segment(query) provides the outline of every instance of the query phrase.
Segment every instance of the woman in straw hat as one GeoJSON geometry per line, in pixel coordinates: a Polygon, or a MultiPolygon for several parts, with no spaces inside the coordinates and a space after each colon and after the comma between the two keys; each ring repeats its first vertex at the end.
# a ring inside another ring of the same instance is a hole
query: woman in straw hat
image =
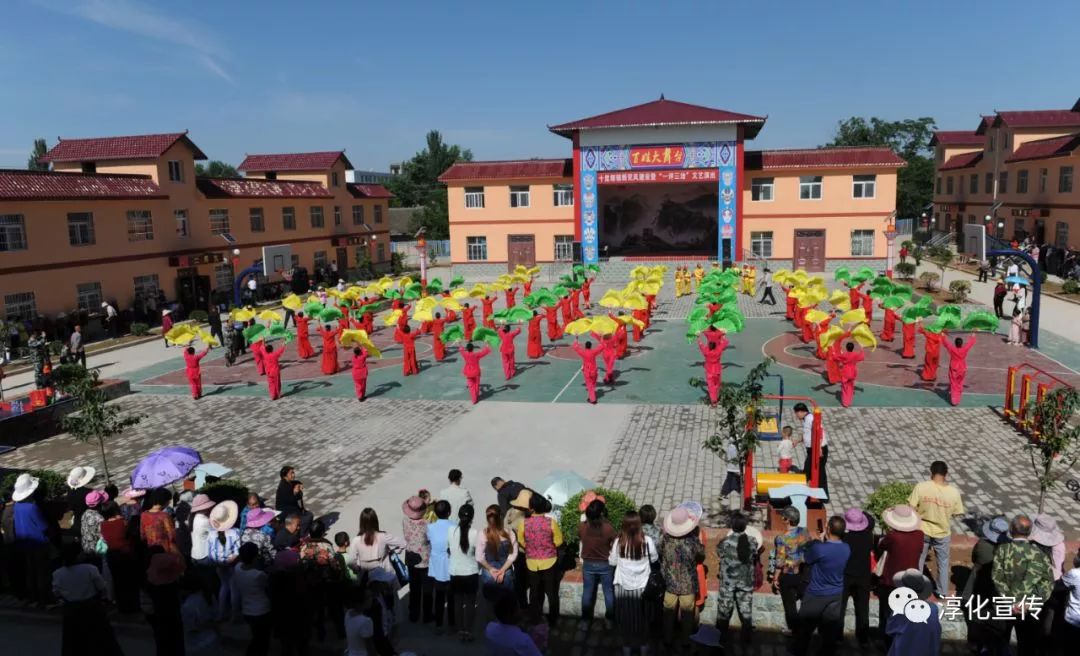
{"type": "Polygon", "coordinates": [[[29,600],[33,603],[43,605],[51,602],[52,596],[50,592],[51,552],[51,536],[56,530],[55,525],[48,520],[41,506],[45,496],[44,488],[41,488],[39,479],[27,473],[18,475],[10,497],[15,502],[14,513],[15,548],[23,563],[25,579],[25,590],[29,600]]]}
{"type": "Polygon", "coordinates": [[[210,530],[207,537],[207,555],[209,562],[216,565],[220,582],[218,598],[218,618],[223,621],[232,616],[231,581],[240,546],[240,532],[235,527],[240,512],[235,501],[227,500],[215,505],[209,515],[210,530]]]}
{"type": "Polygon", "coordinates": [[[884,636],[886,622],[891,613],[888,602],[889,595],[893,588],[892,582],[895,574],[918,566],[925,534],[920,530],[921,520],[915,509],[908,505],[902,504],[885,509],[882,514],[883,521],[888,530],[886,534],[879,542],[876,549],[877,565],[875,573],[880,578],[876,589],[879,605],[879,629],[884,636]]]}
{"type": "Polygon", "coordinates": [[[403,535],[406,546],[405,560],[409,573],[409,602],[408,616],[411,623],[421,622],[428,623],[434,620],[432,582],[428,575],[429,561],[431,546],[427,536],[428,523],[424,516],[428,506],[420,496],[414,495],[404,501],[401,508],[404,517],[402,521],[403,535]]]}
{"type": "Polygon", "coordinates": [[[691,513],[687,507],[680,505],[667,514],[663,523],[665,536],[661,550],[662,571],[665,582],[663,635],[665,646],[670,650],[687,648],[689,634],[696,621],[696,601],[698,593],[697,565],[704,561],[704,548],[698,534],[700,516],[691,513]],[[678,623],[678,635],[674,634],[678,623]]]}

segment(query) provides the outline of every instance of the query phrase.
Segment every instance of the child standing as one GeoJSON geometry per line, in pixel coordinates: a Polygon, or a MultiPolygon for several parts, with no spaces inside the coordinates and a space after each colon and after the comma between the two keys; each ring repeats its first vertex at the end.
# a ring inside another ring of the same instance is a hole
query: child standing
{"type": "Polygon", "coordinates": [[[791,426],[784,426],[782,429],[782,438],[778,446],[778,467],[780,473],[788,473],[792,472],[794,455],[793,430],[791,426]]]}

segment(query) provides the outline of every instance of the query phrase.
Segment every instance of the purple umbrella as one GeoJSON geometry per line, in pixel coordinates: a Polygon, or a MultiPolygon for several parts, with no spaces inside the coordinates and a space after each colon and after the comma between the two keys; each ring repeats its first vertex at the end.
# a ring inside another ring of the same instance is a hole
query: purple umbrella
{"type": "Polygon", "coordinates": [[[177,446],[170,446],[151,453],[138,464],[131,475],[132,487],[136,489],[149,489],[166,486],[184,478],[202,461],[198,452],[187,447],[177,446]]]}

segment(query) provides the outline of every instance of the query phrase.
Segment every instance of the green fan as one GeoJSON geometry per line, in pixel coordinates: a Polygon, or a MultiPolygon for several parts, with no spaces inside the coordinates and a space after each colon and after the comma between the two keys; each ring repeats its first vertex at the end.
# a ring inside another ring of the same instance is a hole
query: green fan
{"type": "Polygon", "coordinates": [[[552,291],[556,296],[560,298],[565,296],[569,294],[569,289],[565,286],[561,284],[553,287],[552,291]]]}
{"type": "Polygon", "coordinates": [[[319,313],[321,313],[325,306],[317,302],[309,302],[303,306],[303,311],[306,316],[311,317],[318,317],[319,313]]]}
{"type": "Polygon", "coordinates": [[[688,323],[693,323],[705,319],[707,320],[708,314],[708,308],[703,305],[698,305],[691,310],[687,317],[688,323]]]}
{"type": "Polygon", "coordinates": [[[586,270],[596,273],[600,273],[600,269],[599,265],[595,264],[590,264],[586,266],[586,270]]]}
{"type": "Polygon", "coordinates": [[[464,284],[464,277],[459,275],[453,277],[450,282],[447,288],[450,289],[460,286],[464,284]]]}
{"type": "Polygon", "coordinates": [[[509,320],[508,315],[510,308],[505,308],[496,311],[492,313],[491,317],[492,321],[497,322],[505,322],[509,320]]]}
{"type": "Polygon", "coordinates": [[[427,293],[435,295],[436,294],[441,294],[443,290],[443,283],[439,278],[435,278],[427,283],[426,289],[427,293]]]}
{"type": "Polygon", "coordinates": [[[887,296],[881,305],[886,309],[897,309],[905,305],[905,299],[898,295],[894,295],[887,296]]]}
{"type": "Polygon", "coordinates": [[[248,343],[260,340],[263,338],[263,333],[267,330],[265,326],[260,324],[256,324],[243,329],[243,336],[248,343]]]}
{"type": "Polygon", "coordinates": [[[441,336],[442,342],[450,343],[464,340],[464,332],[461,325],[454,325],[444,331],[441,336]]]}
{"type": "Polygon", "coordinates": [[[533,312],[527,308],[518,306],[513,307],[515,308],[510,308],[507,312],[506,321],[511,323],[526,322],[533,318],[533,312]]]}
{"type": "Polygon", "coordinates": [[[904,310],[901,315],[902,320],[906,323],[912,323],[921,318],[928,316],[931,314],[928,309],[919,305],[913,305],[904,310]]]}
{"type": "Polygon", "coordinates": [[[944,330],[951,329],[958,327],[960,324],[959,318],[949,314],[942,315],[939,315],[936,320],[925,327],[928,332],[939,333],[944,330]]]}
{"type": "Polygon", "coordinates": [[[686,334],[687,342],[692,344],[696,339],[698,335],[710,325],[708,319],[704,318],[695,321],[688,322],[688,329],[686,334]]]}
{"type": "Polygon", "coordinates": [[[420,299],[422,295],[421,291],[413,289],[407,289],[401,296],[402,300],[416,300],[420,299]]]}
{"type": "Polygon", "coordinates": [[[855,277],[862,282],[867,281],[876,277],[876,273],[871,267],[867,267],[860,268],[855,277]]]}
{"type": "Polygon", "coordinates": [[[954,316],[958,321],[962,314],[960,306],[950,304],[939,306],[936,313],[939,316],[954,316]]]}
{"type": "Polygon", "coordinates": [[[402,299],[402,293],[395,289],[390,289],[382,293],[382,297],[389,299],[402,299]]]}
{"type": "Polygon", "coordinates": [[[318,316],[319,320],[324,323],[336,320],[340,320],[343,316],[343,315],[340,309],[336,307],[327,307],[320,312],[318,316]]]}
{"type": "Polygon", "coordinates": [[[993,332],[997,330],[999,326],[999,319],[992,312],[981,310],[969,313],[964,319],[961,326],[965,330],[985,330],[993,332]]]}
{"type": "Polygon", "coordinates": [[[729,332],[740,332],[744,329],[745,318],[739,310],[726,306],[713,314],[710,318],[710,323],[715,326],[719,322],[724,322],[729,323],[735,326],[734,330],[729,332]]]}
{"type": "Polygon", "coordinates": [[[369,312],[373,313],[377,312],[377,305],[373,304],[369,304],[360,307],[354,311],[355,316],[360,317],[365,313],[369,312]]]}
{"type": "Polygon", "coordinates": [[[273,325],[264,335],[265,339],[269,340],[272,339],[281,339],[287,342],[291,342],[295,336],[293,332],[288,330],[282,325],[273,325]]]}
{"type": "Polygon", "coordinates": [[[892,295],[903,298],[907,301],[911,301],[913,294],[913,289],[910,285],[896,284],[893,288],[892,295]]]}
{"type": "Polygon", "coordinates": [[[572,272],[575,276],[584,275],[585,271],[585,267],[581,265],[574,265],[572,268],[572,272]]]}
{"type": "Polygon", "coordinates": [[[473,332],[471,339],[471,341],[484,341],[492,348],[499,348],[501,341],[497,333],[492,329],[484,327],[478,327],[473,332]]]}
{"type": "Polygon", "coordinates": [[[741,332],[743,326],[735,324],[735,323],[728,319],[724,318],[724,319],[715,320],[710,324],[717,329],[726,333],[734,333],[741,332]]]}
{"type": "Polygon", "coordinates": [[[571,289],[580,289],[582,285],[581,281],[573,279],[567,276],[562,276],[560,279],[560,286],[571,289]]]}
{"type": "Polygon", "coordinates": [[[847,267],[838,267],[834,273],[834,279],[839,281],[848,282],[848,284],[851,280],[851,273],[847,267]]]}

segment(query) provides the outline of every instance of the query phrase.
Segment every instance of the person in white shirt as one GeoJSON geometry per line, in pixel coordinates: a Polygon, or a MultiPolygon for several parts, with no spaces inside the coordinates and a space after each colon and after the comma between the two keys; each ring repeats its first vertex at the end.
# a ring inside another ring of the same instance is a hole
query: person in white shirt
{"type": "Polygon", "coordinates": [[[1073,568],[1066,572],[1061,579],[1062,584],[1067,588],[1069,595],[1064,617],[1067,627],[1062,645],[1072,644],[1076,645],[1080,637],[1080,552],[1072,560],[1073,568]]]}
{"type": "Polygon", "coordinates": [[[238,609],[251,629],[252,638],[247,651],[254,654],[269,654],[269,646],[273,631],[273,622],[268,587],[269,579],[267,574],[258,568],[259,549],[256,544],[249,542],[243,544],[239,550],[239,563],[235,568],[231,581],[233,604],[234,609],[238,609]]]}
{"type": "Polygon", "coordinates": [[[346,289],[346,283],[344,279],[339,278],[336,287],[339,292],[344,292],[346,289]]]}
{"type": "Polygon", "coordinates": [[[782,438],[778,446],[778,469],[780,473],[788,473],[793,471],[795,446],[794,442],[793,429],[791,426],[784,426],[781,432],[782,438]]]}
{"type": "Polygon", "coordinates": [[[216,505],[206,494],[197,494],[191,502],[190,530],[191,540],[191,558],[194,563],[210,564],[208,560],[209,551],[208,539],[211,528],[209,521],[209,512],[216,505]]]}
{"type": "MultiPolygon", "coordinates": [[[[814,417],[805,404],[801,402],[795,405],[793,410],[796,417],[801,424],[802,430],[803,445],[806,450],[806,458],[804,462],[804,469],[808,480],[812,473],[813,451],[813,429],[814,417]]],[[[821,451],[819,467],[818,487],[828,492],[827,470],[826,466],[829,452],[827,435],[822,427],[821,440],[821,451]]]]}
{"type": "Polygon", "coordinates": [[[476,597],[479,586],[479,564],[476,558],[476,547],[478,539],[478,530],[472,527],[475,512],[472,503],[461,505],[458,511],[458,524],[449,528],[448,543],[450,554],[450,579],[451,598],[454,604],[454,618],[459,629],[458,636],[462,642],[472,642],[476,610],[476,597]]]}
{"type": "Polygon", "coordinates": [[[100,305],[105,315],[104,320],[109,333],[112,338],[119,338],[119,323],[117,310],[113,306],[106,302],[104,302],[100,305]]]}
{"type": "Polygon", "coordinates": [[[63,565],[52,573],[52,589],[57,598],[63,602],[62,639],[61,654],[85,652],[85,645],[92,645],[102,653],[121,653],[101,600],[107,596],[106,583],[94,565],[80,562],[81,546],[78,542],[64,544],[61,553],[63,565]]]}
{"type": "Polygon", "coordinates": [[[612,545],[608,561],[615,569],[614,577],[615,595],[615,617],[625,653],[637,646],[643,655],[648,653],[647,640],[650,620],[646,615],[642,594],[648,582],[652,564],[657,562],[659,557],[656,546],[652,538],[644,534],[640,517],[636,511],[629,511],[623,517],[620,533],[612,545]]]}
{"type": "Polygon", "coordinates": [[[463,476],[461,471],[455,468],[449,471],[448,477],[450,485],[439,492],[438,499],[448,501],[451,506],[451,512],[456,513],[460,507],[467,504],[472,506],[473,502],[470,491],[460,486],[463,476]]]}
{"type": "Polygon", "coordinates": [[[741,479],[742,469],[738,453],[734,442],[729,442],[725,449],[726,473],[726,477],[721,490],[721,499],[730,499],[730,503],[732,510],[738,510],[742,505],[742,498],[741,500],[742,488],[741,479]],[[730,498],[733,493],[735,498],[730,498]]]}

